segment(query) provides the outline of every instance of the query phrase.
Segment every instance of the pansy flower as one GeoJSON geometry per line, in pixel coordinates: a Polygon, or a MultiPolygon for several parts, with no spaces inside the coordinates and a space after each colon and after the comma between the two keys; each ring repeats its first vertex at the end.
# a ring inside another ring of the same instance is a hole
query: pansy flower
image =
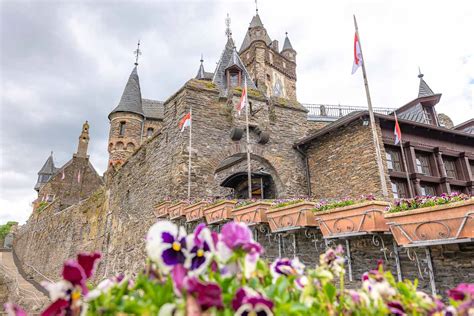
{"type": "Polygon", "coordinates": [[[152,226],[148,232],[146,246],[146,250],[150,259],[157,263],[160,269],[163,273],[168,274],[175,265],[185,263],[187,253],[186,230],[182,227],[178,228],[176,225],[168,221],[159,221],[152,226]]]}
{"type": "Polygon", "coordinates": [[[199,224],[196,228],[193,234],[190,234],[187,238],[187,243],[189,250],[186,260],[185,267],[191,271],[191,274],[199,274],[205,271],[211,262],[215,251],[215,244],[217,241],[217,236],[213,237],[213,233],[207,228],[205,224],[199,224]]]}
{"type": "Polygon", "coordinates": [[[272,309],[273,307],[273,302],[266,298],[258,292],[252,289],[246,287],[238,289],[232,302],[232,307],[235,311],[235,315],[242,316],[255,315],[262,316],[266,316],[273,315],[272,309]]]}
{"type": "Polygon", "coordinates": [[[15,304],[10,303],[6,303],[5,305],[4,303],[4,309],[7,315],[8,316],[27,316],[27,313],[19,306],[15,304]]]}

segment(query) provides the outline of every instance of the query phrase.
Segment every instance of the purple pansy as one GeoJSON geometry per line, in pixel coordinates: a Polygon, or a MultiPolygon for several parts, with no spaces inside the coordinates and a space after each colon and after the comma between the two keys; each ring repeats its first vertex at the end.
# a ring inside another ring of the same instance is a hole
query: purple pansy
{"type": "Polygon", "coordinates": [[[221,308],[223,307],[222,290],[218,284],[209,282],[202,282],[196,278],[192,277],[186,280],[185,285],[188,293],[194,296],[197,302],[203,311],[204,311],[212,307],[221,308]]]}
{"type": "Polygon", "coordinates": [[[247,288],[241,288],[237,290],[237,291],[232,302],[232,307],[235,311],[235,315],[240,315],[244,316],[251,315],[266,316],[273,315],[272,310],[273,306],[273,302],[266,298],[261,294],[253,289],[247,288]]]}
{"type": "Polygon", "coordinates": [[[187,256],[187,250],[186,233],[183,227],[178,228],[176,225],[168,221],[159,221],[151,227],[147,235],[146,249],[149,257],[156,263],[157,263],[160,269],[163,273],[168,274],[175,265],[180,264],[184,264],[187,256]]]}
{"type": "Polygon", "coordinates": [[[461,283],[455,288],[448,290],[447,293],[450,298],[457,301],[461,301],[465,299],[467,297],[471,299],[474,299],[474,284],[472,283],[461,283]]]}
{"type": "Polygon", "coordinates": [[[207,228],[205,224],[199,224],[196,228],[193,234],[189,235],[187,239],[187,242],[189,250],[185,266],[193,272],[190,274],[199,274],[203,272],[208,267],[212,260],[213,255],[215,251],[215,244],[218,236],[213,237],[213,233],[207,228]]]}

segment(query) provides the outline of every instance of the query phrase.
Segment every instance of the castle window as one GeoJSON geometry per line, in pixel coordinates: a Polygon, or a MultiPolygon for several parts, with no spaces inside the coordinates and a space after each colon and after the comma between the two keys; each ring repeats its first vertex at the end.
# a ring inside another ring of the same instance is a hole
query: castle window
{"type": "Polygon", "coordinates": [[[147,137],[149,138],[153,135],[154,129],[152,128],[148,128],[147,131],[147,137]]]}
{"type": "Polygon", "coordinates": [[[54,195],[52,194],[48,194],[46,197],[46,202],[50,203],[51,202],[54,200],[54,195]]]}
{"type": "Polygon", "coordinates": [[[398,171],[403,171],[403,169],[401,161],[401,156],[399,151],[398,150],[390,149],[386,149],[386,155],[387,165],[389,170],[398,171]]]}
{"type": "Polygon", "coordinates": [[[426,196],[432,196],[436,195],[436,190],[435,186],[427,184],[422,184],[421,187],[421,195],[426,196]]]}
{"type": "Polygon", "coordinates": [[[416,153],[416,166],[417,172],[426,175],[432,175],[429,155],[426,154],[416,153]]]}
{"type": "Polygon", "coordinates": [[[122,122],[124,121],[120,122],[119,129],[119,136],[124,136],[125,132],[125,126],[126,122],[122,122]]]}
{"type": "Polygon", "coordinates": [[[392,187],[392,191],[394,198],[408,198],[408,193],[407,186],[406,182],[398,181],[392,181],[391,183],[392,187]]]}
{"type": "Polygon", "coordinates": [[[450,177],[456,179],[458,178],[457,173],[458,175],[456,168],[456,159],[454,158],[444,158],[444,163],[447,177],[450,177]]]}
{"type": "Polygon", "coordinates": [[[132,153],[135,149],[135,145],[134,144],[130,142],[130,143],[127,144],[127,151],[132,151],[132,153]]]}
{"type": "Polygon", "coordinates": [[[239,78],[240,73],[239,72],[231,71],[233,72],[229,72],[229,83],[230,87],[235,87],[239,86],[240,81],[239,78]]]}
{"type": "Polygon", "coordinates": [[[122,142],[117,142],[116,147],[117,150],[123,150],[124,147],[124,143],[122,142]]]}

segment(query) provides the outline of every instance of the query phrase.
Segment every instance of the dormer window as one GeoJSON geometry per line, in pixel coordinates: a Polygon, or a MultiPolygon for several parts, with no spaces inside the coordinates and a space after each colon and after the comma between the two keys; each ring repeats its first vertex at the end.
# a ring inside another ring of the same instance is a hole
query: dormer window
{"type": "Polygon", "coordinates": [[[153,135],[154,129],[152,128],[148,128],[147,131],[147,137],[149,138],[153,135]]]}
{"type": "Polygon", "coordinates": [[[240,70],[233,68],[235,69],[229,69],[227,72],[228,76],[228,87],[237,87],[241,85],[241,74],[240,70]]]}

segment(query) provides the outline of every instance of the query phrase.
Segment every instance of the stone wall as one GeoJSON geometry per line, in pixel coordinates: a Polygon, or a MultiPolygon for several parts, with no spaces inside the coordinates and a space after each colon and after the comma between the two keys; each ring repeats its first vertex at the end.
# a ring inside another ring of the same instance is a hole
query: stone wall
{"type": "Polygon", "coordinates": [[[54,200],[60,200],[60,204],[59,208],[64,208],[77,203],[82,200],[87,198],[103,184],[102,178],[98,174],[90,163],[89,158],[86,158],[75,156],[57,173],[44,185],[39,190],[37,202],[45,200],[48,195],[54,195],[54,200]]]}
{"type": "MultiPolygon", "coordinates": [[[[348,196],[355,197],[365,194],[373,194],[377,196],[383,196],[381,186],[379,174],[370,126],[364,126],[360,119],[348,125],[335,130],[312,141],[306,150],[308,158],[312,193],[315,198],[331,198],[338,199],[348,196]]],[[[380,127],[377,127],[385,172],[385,182],[390,184],[386,167],[385,152],[381,138],[380,127]]]]}

